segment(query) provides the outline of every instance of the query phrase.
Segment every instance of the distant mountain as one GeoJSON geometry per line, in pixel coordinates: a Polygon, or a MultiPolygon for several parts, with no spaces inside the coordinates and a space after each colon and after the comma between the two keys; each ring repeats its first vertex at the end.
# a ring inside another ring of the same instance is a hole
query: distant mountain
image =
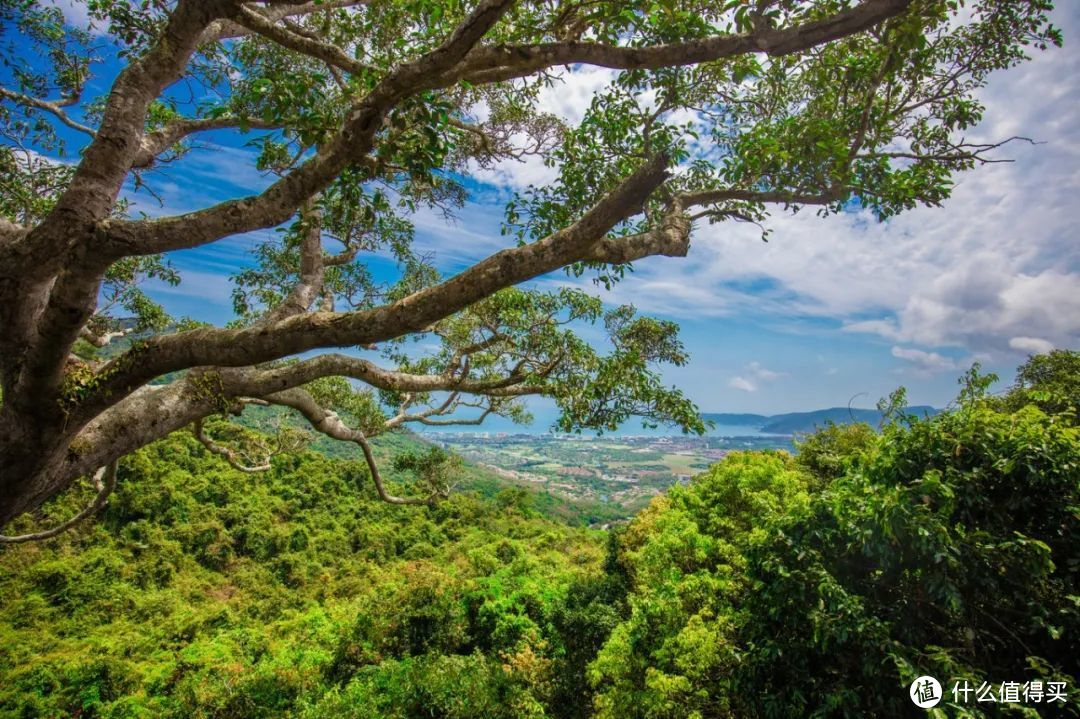
{"type": "Polygon", "coordinates": [[[770,416],[755,414],[706,413],[701,415],[706,419],[711,420],[718,425],[725,426],[754,427],[760,427],[765,425],[771,420],[770,416]]]}
{"type": "MultiPolygon", "coordinates": [[[[754,427],[760,431],[772,434],[791,434],[811,432],[831,421],[836,424],[844,424],[864,422],[876,427],[881,421],[882,415],[878,410],[840,407],[812,411],[782,414],[771,416],[744,414],[704,413],[703,417],[720,425],[733,425],[754,427]]],[[[908,413],[920,416],[931,416],[938,413],[937,409],[927,406],[914,406],[906,409],[908,413]]]]}

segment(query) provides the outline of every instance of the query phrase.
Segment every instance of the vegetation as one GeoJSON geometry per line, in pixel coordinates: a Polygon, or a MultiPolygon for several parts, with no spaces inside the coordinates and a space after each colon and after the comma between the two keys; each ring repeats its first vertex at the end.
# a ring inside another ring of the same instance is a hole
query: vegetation
{"type": "MultiPolygon", "coordinates": [[[[0,717],[262,717],[419,716],[418,706],[445,716],[536,716],[559,688],[561,641],[555,627],[571,583],[598,570],[604,547],[598,535],[540,518],[528,506],[529,496],[511,492],[486,502],[460,492],[435,507],[400,509],[381,503],[366,481],[366,466],[306,452],[277,459],[270,473],[255,476],[228,467],[189,436],[179,435],[139,451],[120,465],[119,487],[97,520],[59,539],[7,548],[0,558],[0,717]]],[[[51,504],[41,521],[66,514],[80,497],[51,504]]]]}
{"type": "MultiPolygon", "coordinates": [[[[638,515],[620,538],[620,571],[629,578],[628,613],[590,667],[600,717],[754,716],[902,716],[913,710],[905,688],[917,677],[929,673],[950,688],[954,682],[1061,681],[1076,689],[1075,657],[1080,655],[1080,582],[1080,439],[1074,407],[1054,415],[1022,400],[1030,395],[1022,382],[1006,399],[1017,411],[1003,411],[1002,401],[984,394],[988,381],[972,372],[955,410],[930,418],[896,415],[880,436],[858,426],[832,427],[804,442],[797,460],[769,453],[731,457],[638,515]]],[[[956,701],[947,693],[940,715],[981,716],[1004,708],[956,701]]],[[[1079,713],[1074,696],[1051,710],[1075,716],[1079,713]]],[[[1020,370],[1021,379],[1047,362],[1036,357],[1020,370]]]]}
{"type": "MultiPolygon", "coordinates": [[[[902,716],[913,710],[906,688],[917,675],[932,674],[947,688],[936,716],[1078,715],[1075,664],[1080,648],[1080,438],[1075,405],[1059,406],[1057,397],[1075,396],[1075,351],[1029,360],[1004,398],[986,394],[989,378],[970,372],[955,407],[931,418],[893,413],[880,435],[864,425],[834,426],[804,440],[794,457],[783,451],[737,453],[655,500],[626,526],[606,535],[549,520],[530,506],[530,493],[509,489],[488,499],[460,492],[434,506],[395,508],[380,501],[366,476],[367,464],[304,451],[276,457],[267,475],[232,469],[190,435],[176,435],[142,449],[120,464],[118,487],[98,519],[58,538],[0,549],[0,716],[7,717],[600,717],[715,717],[902,716]],[[1065,704],[1012,705],[954,701],[947,689],[956,681],[1064,681],[1072,693],[1065,704]]],[[[424,454],[403,445],[386,451],[414,457],[387,481],[404,492],[422,470],[424,454]]],[[[69,495],[47,505],[35,522],[45,525],[70,513],[84,498],[69,495]]]]}

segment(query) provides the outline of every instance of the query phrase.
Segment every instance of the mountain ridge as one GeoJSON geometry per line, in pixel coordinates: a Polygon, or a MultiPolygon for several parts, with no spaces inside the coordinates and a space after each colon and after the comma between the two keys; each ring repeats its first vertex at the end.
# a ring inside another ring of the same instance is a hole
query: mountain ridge
{"type": "MultiPolygon", "coordinates": [[[[830,422],[837,424],[846,424],[863,422],[876,426],[881,422],[883,415],[878,409],[839,407],[802,412],[785,413],[773,415],[764,415],[749,413],[702,413],[702,417],[719,425],[728,425],[753,427],[762,432],[773,434],[789,434],[811,432],[830,422]]],[[[906,412],[920,416],[931,416],[941,411],[930,406],[919,405],[906,408],[906,412]]]]}

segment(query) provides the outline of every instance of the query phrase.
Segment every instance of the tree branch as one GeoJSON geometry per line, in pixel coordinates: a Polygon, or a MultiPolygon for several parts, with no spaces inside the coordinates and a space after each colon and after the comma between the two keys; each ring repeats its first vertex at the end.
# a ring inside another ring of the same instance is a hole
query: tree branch
{"type": "Polygon", "coordinates": [[[835,187],[815,193],[782,190],[762,191],[739,189],[721,189],[692,192],[679,195],[678,200],[685,207],[713,204],[726,201],[739,201],[757,203],[776,203],[788,205],[825,205],[842,200],[851,191],[847,188],[835,187]]]}
{"type": "Polygon", "coordinates": [[[313,202],[307,202],[299,213],[304,227],[304,234],[301,242],[299,276],[296,284],[282,302],[261,318],[258,324],[272,324],[288,317],[308,311],[315,300],[322,293],[324,277],[324,263],[322,243],[322,220],[320,211],[313,202]]]}
{"type": "Polygon", "coordinates": [[[443,420],[433,419],[429,418],[441,413],[436,412],[429,414],[424,413],[400,415],[391,419],[388,423],[387,427],[397,426],[406,422],[413,422],[429,426],[476,426],[482,424],[490,414],[496,410],[489,406],[477,417],[466,419],[449,419],[443,420]]]}
{"type": "Polygon", "coordinates": [[[495,393],[501,395],[506,388],[524,381],[527,377],[523,374],[514,374],[492,379],[472,379],[446,374],[413,374],[384,369],[365,359],[332,353],[270,369],[249,372],[237,377],[226,376],[224,388],[231,396],[259,396],[300,386],[323,377],[336,376],[352,378],[381,390],[402,393],[423,393],[443,391],[454,391],[479,395],[495,393]]]}
{"type": "Polygon", "coordinates": [[[998,159],[985,157],[984,153],[998,149],[1009,143],[1020,141],[1033,145],[1041,144],[1032,138],[1020,136],[1012,136],[1001,141],[992,143],[969,143],[964,141],[949,144],[949,150],[931,153],[907,152],[902,151],[884,152],[870,152],[861,154],[857,157],[872,158],[907,159],[917,161],[961,162],[966,161],[977,162],[981,164],[991,164],[1013,162],[1007,158],[998,159]]]}
{"type": "Polygon", "coordinates": [[[28,534],[12,536],[0,535],[0,544],[11,544],[38,541],[54,537],[77,525],[84,520],[98,512],[106,503],[109,496],[115,488],[116,480],[117,461],[113,462],[97,471],[93,478],[93,483],[97,493],[92,503],[70,519],[50,529],[28,534]]]}
{"type": "Polygon", "coordinates": [[[132,168],[143,169],[151,167],[158,155],[190,135],[200,132],[220,129],[237,128],[243,126],[252,128],[269,130],[280,129],[281,125],[255,117],[241,118],[229,116],[214,118],[179,118],[169,121],[166,125],[143,136],[138,150],[132,162],[132,168]]]}
{"type": "Polygon", "coordinates": [[[131,328],[114,331],[109,331],[99,334],[91,330],[87,327],[83,327],[80,331],[79,336],[97,348],[102,348],[106,346],[113,340],[126,336],[132,332],[131,328]]]}
{"type": "Polygon", "coordinates": [[[443,283],[424,289],[396,302],[367,311],[344,313],[318,313],[291,317],[271,325],[236,330],[206,329],[152,338],[109,363],[101,371],[101,388],[76,409],[76,415],[90,417],[151,379],[171,371],[200,366],[249,366],[320,347],[365,345],[386,341],[410,332],[419,331],[493,293],[577,261],[594,258],[592,247],[620,222],[640,211],[645,199],[667,178],[667,156],[658,156],[652,158],[601,199],[575,223],[534,243],[498,252],[443,283]]]}
{"type": "Polygon", "coordinates": [[[429,504],[441,496],[445,496],[444,492],[435,491],[427,497],[401,497],[390,494],[385,488],[379,469],[366,436],[361,432],[345,425],[337,414],[321,407],[308,393],[298,389],[294,389],[265,396],[265,400],[272,403],[293,408],[306,418],[315,429],[331,438],[356,444],[361,448],[379,497],[383,501],[391,504],[402,505],[429,504]]]}
{"type": "Polygon", "coordinates": [[[95,130],[74,120],[62,109],[75,101],[69,102],[65,101],[57,102],[43,100],[0,87],[0,97],[5,98],[22,105],[51,113],[65,125],[70,128],[86,134],[93,138],[97,135],[95,130]]]}
{"type": "Polygon", "coordinates": [[[816,194],[781,191],[758,191],[735,189],[719,189],[680,194],[672,199],[658,227],[648,231],[629,236],[605,238],[595,244],[586,260],[614,264],[624,264],[649,256],[683,257],[688,251],[693,218],[685,216],[685,210],[694,206],[714,204],[727,201],[817,205],[828,204],[842,199],[847,191],[835,189],[816,194]]]}
{"type": "MultiPolygon", "coordinates": [[[[286,18],[304,16],[320,12],[359,6],[369,4],[370,0],[319,0],[315,2],[297,3],[288,3],[270,2],[271,7],[262,10],[260,14],[271,22],[277,22],[286,18]]],[[[211,24],[200,39],[200,44],[205,44],[222,40],[243,37],[252,32],[245,27],[231,20],[218,20],[211,24]]]]}
{"type": "Polygon", "coordinates": [[[724,35],[679,43],[642,47],[613,46],[589,42],[569,42],[520,45],[485,46],[476,49],[459,65],[443,76],[430,79],[429,88],[440,87],[465,79],[474,84],[497,82],[524,76],[554,66],[584,64],[616,69],[657,69],[703,63],[743,54],[762,52],[774,56],[792,54],[863,31],[905,11],[914,0],[865,0],[859,5],[824,18],[781,29],[761,28],[748,33],[724,35]]]}
{"type": "Polygon", "coordinates": [[[322,61],[333,67],[339,68],[353,74],[360,74],[370,67],[348,55],[335,45],[322,42],[277,25],[264,14],[242,5],[235,21],[250,31],[266,38],[288,49],[322,61]]]}

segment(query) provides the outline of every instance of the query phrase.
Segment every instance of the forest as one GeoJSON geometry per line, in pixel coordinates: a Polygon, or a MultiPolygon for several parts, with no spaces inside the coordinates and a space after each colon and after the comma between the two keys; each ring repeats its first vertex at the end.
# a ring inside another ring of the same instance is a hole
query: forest
{"type": "MultiPolygon", "coordinates": [[[[268,475],[251,475],[231,468],[187,434],[156,442],[120,463],[118,488],[98,518],[54,539],[0,548],[0,717],[448,717],[712,717],[905,716],[915,712],[906,688],[918,675],[936,675],[947,689],[935,716],[1078,716],[1076,658],[1080,653],[1080,441],[1080,352],[1057,351],[1028,360],[1005,395],[989,394],[990,377],[970,371],[953,406],[932,418],[905,413],[899,394],[881,432],[863,424],[834,425],[802,439],[794,456],[784,451],[735,453],[654,501],[629,522],[608,532],[583,529],[534,506],[526,490],[462,489],[434,506],[396,507],[379,501],[366,478],[366,464],[310,450],[276,459],[268,475]],[[1020,704],[954,701],[948,690],[956,681],[1063,683],[1068,701],[1020,704]]],[[[70,515],[86,497],[70,496],[49,503],[34,521],[46,525],[70,515]]],[[[394,483],[416,481],[403,469],[394,483]]]]}

